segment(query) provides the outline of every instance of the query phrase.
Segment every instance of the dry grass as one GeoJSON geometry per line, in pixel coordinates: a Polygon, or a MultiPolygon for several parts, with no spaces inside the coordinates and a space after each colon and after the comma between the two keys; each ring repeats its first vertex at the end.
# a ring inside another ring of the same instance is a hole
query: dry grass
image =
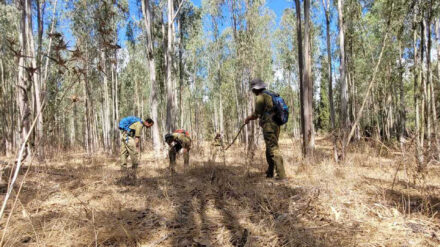
{"type": "MultiPolygon", "coordinates": [[[[149,154],[143,154],[143,160],[137,181],[132,184],[125,183],[114,159],[99,155],[91,159],[79,154],[70,154],[32,167],[20,196],[20,200],[5,236],[4,246],[439,246],[440,172],[440,167],[430,166],[423,178],[414,172],[413,161],[409,158],[391,156],[368,144],[359,145],[350,151],[345,164],[334,164],[330,158],[331,148],[326,140],[318,140],[315,165],[309,165],[310,161],[301,159],[299,147],[292,144],[292,140],[284,140],[282,144],[289,180],[285,182],[266,180],[263,176],[266,167],[263,150],[257,152],[253,161],[246,161],[243,149],[236,147],[228,151],[226,163],[206,163],[209,152],[194,152],[191,158],[191,167],[184,172],[180,162],[177,176],[171,177],[167,169],[167,160],[153,161],[149,154]]],[[[4,184],[0,189],[3,196],[5,189],[4,184]]],[[[2,177],[7,180],[7,170],[2,177]]],[[[4,222],[0,222],[3,234],[4,222]]]]}

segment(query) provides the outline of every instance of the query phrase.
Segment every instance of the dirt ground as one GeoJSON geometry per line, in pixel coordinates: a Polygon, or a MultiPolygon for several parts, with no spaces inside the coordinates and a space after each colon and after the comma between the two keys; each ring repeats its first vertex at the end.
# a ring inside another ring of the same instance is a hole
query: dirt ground
{"type": "MultiPolygon", "coordinates": [[[[6,231],[5,226],[15,194],[10,201],[4,218],[0,223],[0,232],[3,236],[3,246],[238,246],[440,246],[440,166],[431,164],[423,176],[416,173],[412,159],[366,142],[354,146],[344,164],[335,164],[330,157],[331,146],[327,140],[318,140],[314,165],[309,165],[300,156],[299,141],[284,139],[281,146],[289,179],[283,182],[264,178],[266,166],[263,144],[253,158],[247,157],[244,148],[236,145],[226,152],[225,163],[220,156],[216,162],[208,163],[209,150],[192,150],[190,167],[184,171],[180,157],[176,176],[170,176],[167,159],[154,161],[151,153],[144,152],[136,181],[125,179],[117,164],[117,159],[100,154],[90,157],[80,153],[65,154],[46,162],[25,166],[19,180],[19,185],[29,167],[23,187],[6,231]]],[[[8,185],[2,183],[0,190],[2,202],[8,185]]],[[[8,179],[7,169],[3,174],[2,182],[8,179]]]]}

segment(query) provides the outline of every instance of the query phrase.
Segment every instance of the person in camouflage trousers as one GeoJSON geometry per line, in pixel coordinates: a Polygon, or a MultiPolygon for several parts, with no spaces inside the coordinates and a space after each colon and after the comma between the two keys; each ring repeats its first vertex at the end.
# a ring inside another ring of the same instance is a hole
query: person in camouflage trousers
{"type": "MultiPolygon", "coordinates": [[[[220,133],[217,133],[214,139],[214,140],[211,145],[211,155],[210,162],[215,162],[216,157],[219,152],[223,152],[224,151],[223,142],[222,138],[220,133]]],[[[225,158],[224,156],[223,158],[225,158]]]]}
{"type": "Polygon", "coordinates": [[[245,124],[247,124],[253,120],[259,119],[261,121],[259,123],[262,128],[265,142],[266,146],[266,157],[268,164],[268,168],[266,172],[266,177],[270,178],[274,177],[274,170],[276,171],[278,179],[285,179],[286,177],[285,171],[284,169],[283,158],[280,152],[278,143],[280,132],[280,127],[273,119],[273,103],[272,98],[269,94],[265,93],[267,85],[260,79],[258,78],[251,81],[250,85],[252,92],[256,95],[255,110],[253,114],[249,116],[245,119],[245,124]]]}
{"type": "Polygon", "coordinates": [[[189,154],[191,147],[191,138],[187,135],[184,133],[178,133],[174,132],[176,133],[170,133],[165,135],[165,142],[168,144],[169,148],[169,166],[171,173],[175,173],[175,169],[177,154],[182,150],[184,158],[184,168],[188,168],[189,164],[189,154]]]}
{"type": "Polygon", "coordinates": [[[144,121],[136,117],[131,116],[125,118],[120,121],[121,139],[120,160],[121,170],[128,172],[127,167],[127,158],[130,157],[132,164],[132,172],[127,173],[129,177],[134,176],[139,162],[139,158],[140,148],[139,144],[141,133],[143,127],[150,128],[154,123],[153,119],[148,118],[144,121]]]}

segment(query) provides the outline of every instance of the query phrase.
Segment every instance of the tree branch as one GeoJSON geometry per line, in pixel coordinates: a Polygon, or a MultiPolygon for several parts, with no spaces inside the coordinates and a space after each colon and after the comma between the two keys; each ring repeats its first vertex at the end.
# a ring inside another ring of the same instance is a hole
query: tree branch
{"type": "Polygon", "coordinates": [[[186,0],[181,0],[180,4],[172,20],[172,22],[174,22],[180,10],[183,5],[183,4],[185,1],[186,0]]]}

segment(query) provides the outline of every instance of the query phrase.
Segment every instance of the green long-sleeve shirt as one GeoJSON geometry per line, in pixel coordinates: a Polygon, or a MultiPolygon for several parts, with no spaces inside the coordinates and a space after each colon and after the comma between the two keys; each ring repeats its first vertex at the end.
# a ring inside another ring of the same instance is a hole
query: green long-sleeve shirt
{"type": "Polygon", "coordinates": [[[136,122],[129,126],[129,127],[133,132],[134,130],[134,136],[136,137],[140,137],[141,135],[141,133],[143,126],[142,122],[136,122]]]}
{"type": "Polygon", "coordinates": [[[272,98],[271,96],[265,93],[262,93],[256,96],[254,116],[259,118],[260,120],[260,126],[269,121],[272,121],[272,115],[267,113],[270,113],[273,107],[273,103],[272,98]]]}

